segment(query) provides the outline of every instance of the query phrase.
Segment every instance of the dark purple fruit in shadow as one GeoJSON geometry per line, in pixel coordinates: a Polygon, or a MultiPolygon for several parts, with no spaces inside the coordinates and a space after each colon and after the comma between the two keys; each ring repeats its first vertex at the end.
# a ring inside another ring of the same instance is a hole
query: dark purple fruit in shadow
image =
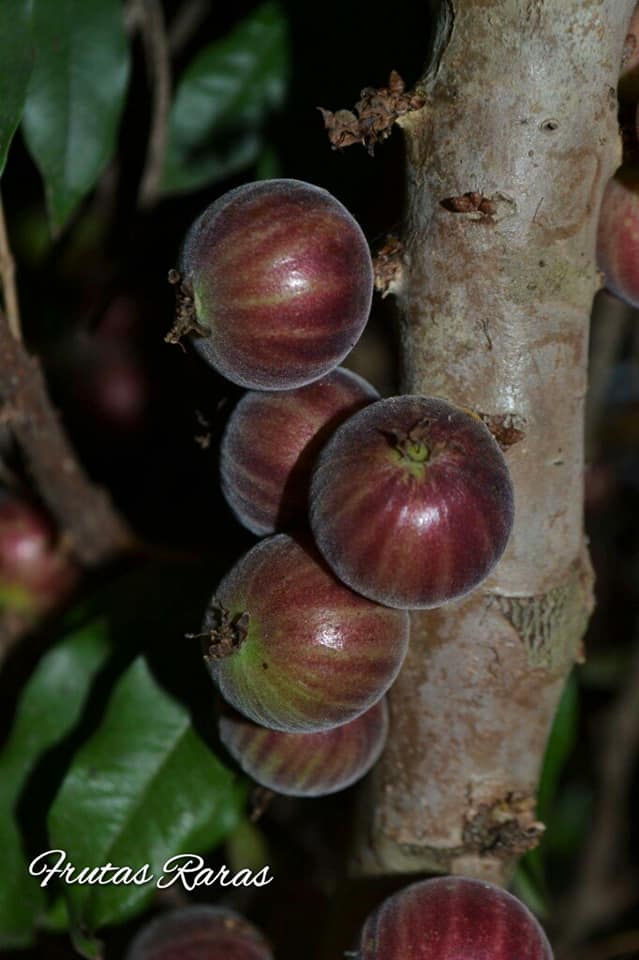
{"type": "Polygon", "coordinates": [[[403,396],[377,401],[354,415],[338,428],[320,455],[314,471],[310,499],[311,526],[321,552],[338,577],[355,591],[388,606],[407,609],[433,607],[460,597],[475,588],[491,571],[504,551],[514,521],[513,490],[507,465],[497,443],[480,419],[445,401],[417,396],[403,396]]]}
{"type": "Polygon", "coordinates": [[[242,917],[228,909],[206,905],[193,905],[160,915],[141,930],[130,945],[125,960],[272,960],[272,954],[267,942],[260,932],[242,917]]]}
{"type": "Polygon", "coordinates": [[[552,950],[541,926],[526,906],[509,893],[487,882],[459,877],[445,877],[414,883],[388,898],[369,916],[362,930],[358,960],[553,960],[552,950]]]}
{"type": "Polygon", "coordinates": [[[13,494],[0,492],[0,612],[5,609],[12,609],[28,617],[44,615],[66,600],[79,579],[79,570],[67,552],[61,548],[50,520],[38,506],[13,494]]]}
{"type": "Polygon", "coordinates": [[[287,732],[312,732],[326,730],[354,719],[375,704],[390,687],[402,664],[408,644],[408,614],[385,608],[352,592],[335,578],[311,544],[301,544],[284,533],[262,541],[241,558],[220,584],[206,614],[203,629],[205,662],[224,699],[248,718],[263,726],[287,732]]]}
{"type": "Polygon", "coordinates": [[[337,199],[319,187],[296,180],[269,180],[246,184],[223,195],[203,212],[190,228],[184,241],[179,270],[183,293],[192,300],[193,318],[204,335],[194,338],[196,348],[223,376],[242,386],[263,390],[292,388],[312,382],[336,367],[359,339],[369,316],[373,286],[372,264],[367,242],[357,222],[337,199]]]}
{"type": "Polygon", "coordinates": [[[240,401],[230,417],[222,440],[220,465],[222,490],[237,519],[253,533],[262,536],[293,525],[306,517],[311,469],[322,446],[337,426],[350,415],[377,398],[378,392],[361,377],[342,367],[313,383],[290,391],[248,392],[240,401]]]}
{"type": "Polygon", "coordinates": [[[236,713],[224,712],[219,721],[219,732],[221,741],[243,770],[260,785],[278,793],[301,797],[318,797],[341,791],[361,779],[377,761],[385,744],[388,727],[388,712],[386,702],[383,698],[363,714],[351,721],[329,730],[313,733],[288,733],[266,729],[236,713]]]}

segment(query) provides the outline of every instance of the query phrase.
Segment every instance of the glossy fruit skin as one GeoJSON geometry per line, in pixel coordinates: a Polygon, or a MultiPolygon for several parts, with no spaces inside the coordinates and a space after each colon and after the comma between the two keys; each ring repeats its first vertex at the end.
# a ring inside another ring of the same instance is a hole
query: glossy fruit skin
{"type": "Polygon", "coordinates": [[[388,730],[388,708],[384,698],[356,719],[329,730],[313,733],[287,733],[264,728],[234,712],[223,713],[219,721],[219,732],[221,741],[243,770],[263,787],[285,795],[301,797],[320,797],[344,790],[362,778],[378,760],[384,746],[388,730]]]}
{"type": "Polygon", "coordinates": [[[356,343],[367,321],[372,298],[373,276],[371,255],[360,227],[343,205],[324,189],[301,181],[278,179],[245,184],[223,195],[204,211],[186,234],[179,265],[183,286],[192,295],[196,321],[207,335],[193,338],[195,347],[223,376],[242,386],[259,390],[289,389],[312,382],[336,367],[356,343]]]}
{"type": "Polygon", "coordinates": [[[311,543],[300,543],[284,533],[259,542],[234,566],[220,584],[204,619],[204,634],[219,622],[219,605],[236,621],[244,613],[249,614],[245,638],[230,654],[216,659],[216,645],[205,638],[203,645],[206,664],[224,699],[242,714],[260,725],[286,732],[317,732],[345,723],[365,712],[384,695],[399,671],[407,649],[409,625],[406,613],[384,608],[353,593],[333,576],[311,543]]]}
{"type": "Polygon", "coordinates": [[[358,960],[553,960],[552,950],[541,926],[527,907],[512,895],[490,883],[461,877],[442,877],[412,884],[386,899],[367,919],[362,930],[358,960]]]}
{"type": "Polygon", "coordinates": [[[222,492],[239,522],[260,537],[280,529],[288,529],[306,519],[311,469],[324,443],[337,426],[350,415],[379,397],[377,391],[364,379],[344,368],[339,368],[311,384],[289,391],[247,392],[239,402],[228,421],[222,440],[220,454],[220,469],[222,492]]]}
{"type": "Polygon", "coordinates": [[[639,171],[625,166],[606,184],[599,215],[597,242],[597,265],[604,275],[606,288],[621,300],[635,307],[639,306],[639,171]]]}
{"type": "Polygon", "coordinates": [[[65,600],[70,594],[78,579],[79,571],[68,555],[59,548],[51,522],[43,511],[35,504],[19,496],[4,492],[0,494],[0,610],[10,608],[28,616],[37,616],[47,613],[65,600]]]}
{"type": "Polygon", "coordinates": [[[320,551],[339,578],[357,592],[387,606],[409,609],[434,607],[469,593],[489,574],[503,553],[512,527],[514,515],[513,488],[506,462],[494,438],[479,418],[443,400],[408,395],[377,401],[353,416],[339,427],[320,455],[314,471],[310,499],[311,526],[320,551]]]}
{"type": "Polygon", "coordinates": [[[272,954],[267,942],[260,932],[241,916],[228,909],[206,905],[194,905],[161,914],[141,930],[129,947],[125,960],[272,960],[272,954]]]}

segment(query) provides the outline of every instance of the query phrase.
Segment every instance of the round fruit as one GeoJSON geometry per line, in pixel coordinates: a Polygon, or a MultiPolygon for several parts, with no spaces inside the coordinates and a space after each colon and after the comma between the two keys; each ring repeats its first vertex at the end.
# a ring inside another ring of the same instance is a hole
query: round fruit
{"type": "Polygon", "coordinates": [[[386,899],[366,920],[361,934],[359,960],[552,960],[553,954],[543,929],[528,908],[509,893],[487,882],[459,877],[444,877],[414,883],[386,899]]]}
{"type": "Polygon", "coordinates": [[[370,308],[373,288],[372,260],[361,228],[342,204],[324,189],[296,180],[270,180],[246,184],[226,193],[205,210],[188,231],[182,250],[179,273],[183,302],[176,334],[191,327],[201,334],[193,341],[199,353],[229,380],[246,387],[260,389],[288,389],[312,382],[336,367],[356,343],[364,328],[370,308]]]}
{"type": "Polygon", "coordinates": [[[335,578],[311,544],[300,543],[283,533],[259,542],[233,568],[222,581],[205,616],[203,630],[205,661],[224,699],[244,715],[265,727],[286,732],[312,732],[329,729],[356,718],[379,700],[393,682],[401,666],[408,644],[408,614],[384,608],[353,593],[335,578]]]}
{"type": "Polygon", "coordinates": [[[259,536],[290,526],[306,516],[311,470],[316,457],[330,433],[347,417],[380,396],[373,387],[356,374],[342,367],[313,383],[290,391],[248,392],[239,402],[229,420],[221,444],[220,466],[222,490],[233,512],[242,524],[259,536]]]}
{"type": "Polygon", "coordinates": [[[388,728],[388,712],[386,702],[383,698],[363,714],[350,722],[326,731],[311,733],[287,733],[264,728],[230,711],[222,715],[219,722],[220,739],[244,771],[262,786],[279,793],[298,797],[318,797],[341,791],[361,779],[377,761],[385,744],[388,728]]]}
{"type": "Polygon", "coordinates": [[[193,905],[160,915],[141,930],[130,946],[125,960],[272,960],[272,954],[267,942],[260,932],[242,917],[228,909],[204,905],[193,905]]]}
{"type": "Polygon", "coordinates": [[[608,183],[604,192],[599,217],[597,243],[597,260],[599,268],[603,273],[607,289],[622,300],[635,307],[639,306],[639,170],[624,166],[608,183]]]}
{"type": "Polygon", "coordinates": [[[403,396],[377,401],[354,415],[339,427],[321,453],[314,471],[310,497],[312,529],[321,552],[338,577],[358,593],[394,608],[431,608],[468,593],[488,575],[503,553],[513,524],[513,489],[507,466],[497,443],[480,419],[445,401],[417,396],[403,396]]]}
{"type": "Polygon", "coordinates": [[[70,558],[57,544],[54,531],[48,518],[36,505],[8,493],[0,493],[0,611],[4,608],[14,609],[28,615],[41,615],[51,610],[68,596],[77,582],[78,570],[70,558]]]}

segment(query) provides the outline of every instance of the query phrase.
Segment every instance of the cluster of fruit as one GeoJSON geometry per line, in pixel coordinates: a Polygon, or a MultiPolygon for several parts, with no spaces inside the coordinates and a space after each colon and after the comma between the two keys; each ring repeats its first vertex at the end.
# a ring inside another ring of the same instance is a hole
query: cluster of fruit
{"type": "Polygon", "coordinates": [[[620,75],[618,89],[621,112],[621,122],[624,133],[624,163],[607,185],[603,196],[599,218],[597,244],[597,261],[608,290],[630,306],[639,307],[639,157],[638,153],[639,113],[639,4],[629,24],[624,61],[620,75]]]}
{"type": "Polygon", "coordinates": [[[316,796],[342,789],[363,775],[380,755],[388,726],[383,698],[398,673],[407,650],[410,609],[436,606],[465,595],[485,579],[503,553],[513,522],[513,488],[502,452],[480,417],[443,400],[411,395],[381,399],[370,384],[338,365],[359,338],[368,318],[373,288],[373,267],[364,234],[349,212],[325,190],[296,180],[273,180],[244,185],[224,195],[204,211],[187,233],[175,282],[179,284],[177,334],[193,331],[196,350],[225,377],[249,389],[228,421],[221,447],[221,486],[238,520],[263,539],[234,566],[218,587],[205,616],[202,636],[207,666],[230,710],[220,717],[220,737],[236,760],[259,784],[282,793],[316,796]]]}
{"type": "MultiPolygon", "coordinates": [[[[362,928],[358,949],[352,955],[359,960],[505,960],[552,960],[552,951],[542,928],[527,908],[511,895],[489,883],[463,878],[439,878],[414,883],[387,898],[366,920],[362,928]]],[[[207,906],[194,906],[167,913],[145,927],[131,945],[125,960],[272,960],[272,953],[262,934],[241,917],[226,909],[207,906]]]]}

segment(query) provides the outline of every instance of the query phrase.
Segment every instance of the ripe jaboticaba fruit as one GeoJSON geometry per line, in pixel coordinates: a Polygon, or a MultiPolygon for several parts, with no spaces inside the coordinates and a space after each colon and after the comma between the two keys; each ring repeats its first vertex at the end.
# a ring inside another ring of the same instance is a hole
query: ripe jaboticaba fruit
{"type": "Polygon", "coordinates": [[[195,905],[168,912],[156,918],[143,928],[130,945],[125,960],[273,960],[269,945],[261,933],[246,920],[231,910],[207,905],[195,905]]]}
{"type": "Polygon", "coordinates": [[[240,522],[254,533],[261,536],[290,527],[306,516],[311,469],[322,445],[334,429],[347,417],[379,397],[377,391],[361,377],[344,368],[339,368],[313,383],[290,391],[247,392],[233,411],[222,439],[220,459],[221,484],[225,497],[240,522]]]}
{"type": "Polygon", "coordinates": [[[597,263],[604,276],[605,285],[610,292],[632,306],[639,307],[639,168],[624,167],[609,181],[605,189],[599,215],[597,246],[597,263]]]}
{"type": "Polygon", "coordinates": [[[528,908],[509,893],[487,882],[459,877],[447,877],[417,882],[401,890],[385,900],[367,919],[361,934],[358,960],[552,960],[553,954],[543,929],[528,908]]]}
{"type": "Polygon", "coordinates": [[[245,554],[221,582],[205,616],[202,638],[205,661],[224,699],[244,715],[263,726],[287,732],[312,732],[328,729],[356,718],[380,699],[395,679],[406,653],[409,627],[407,613],[383,607],[355,594],[336,579],[311,544],[300,543],[284,533],[262,541],[245,554]]]}
{"type": "Polygon", "coordinates": [[[13,609],[29,617],[34,617],[49,612],[68,597],[78,580],[79,570],[68,554],[61,549],[50,520],[39,507],[23,498],[7,492],[0,492],[0,609],[13,609]]]}
{"type": "Polygon", "coordinates": [[[219,198],[194,222],[185,239],[180,261],[181,304],[175,334],[192,324],[201,335],[194,338],[195,347],[223,376],[242,386],[263,390],[292,388],[312,382],[336,367],[358,340],[368,319],[373,287],[372,262],[365,237],[356,221],[337,199],[319,187],[296,180],[270,180],[242,185],[219,198]]]}
{"type": "Polygon", "coordinates": [[[310,497],[311,524],[319,549],[339,578],[357,592],[380,603],[399,608],[433,607],[468,593],[486,577],[502,555],[513,524],[513,489],[506,462],[494,438],[480,419],[443,400],[409,395],[381,400],[356,413],[338,428],[320,455],[314,471],[310,497]]]}
{"type": "Polygon", "coordinates": [[[256,724],[236,713],[224,712],[219,721],[220,739],[233,757],[247,774],[262,786],[279,793],[302,797],[318,797],[341,791],[361,779],[377,761],[385,744],[388,727],[388,714],[386,700],[382,699],[362,715],[351,721],[329,730],[313,733],[287,733],[268,729],[256,724]]]}

